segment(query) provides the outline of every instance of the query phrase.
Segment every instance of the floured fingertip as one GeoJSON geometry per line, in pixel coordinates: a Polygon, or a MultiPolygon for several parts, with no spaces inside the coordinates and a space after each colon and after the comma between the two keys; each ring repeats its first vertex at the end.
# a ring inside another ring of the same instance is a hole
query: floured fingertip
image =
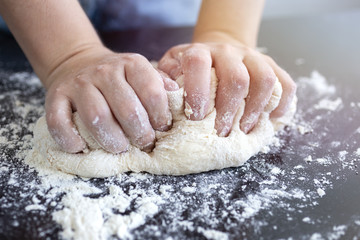
{"type": "Polygon", "coordinates": [[[259,115],[261,114],[257,113],[252,113],[248,116],[246,116],[241,119],[240,125],[240,129],[246,134],[248,134],[254,127],[258,121],[259,115]]]}
{"type": "Polygon", "coordinates": [[[65,136],[58,131],[54,129],[50,130],[49,129],[50,134],[54,140],[60,147],[63,151],[70,153],[78,153],[84,151],[87,147],[86,143],[85,142],[81,137],[76,129],[74,130],[75,129],[71,130],[75,133],[76,131],[76,134],[72,134],[68,136],[65,136]]]}
{"type": "Polygon", "coordinates": [[[165,90],[168,91],[174,91],[179,90],[179,85],[173,80],[169,78],[163,78],[164,86],[165,90]]]}

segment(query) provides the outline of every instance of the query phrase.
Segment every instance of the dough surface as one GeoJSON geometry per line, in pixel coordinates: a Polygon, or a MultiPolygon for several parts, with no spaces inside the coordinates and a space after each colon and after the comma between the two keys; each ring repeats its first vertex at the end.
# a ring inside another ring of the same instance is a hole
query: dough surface
{"type": "Polygon", "coordinates": [[[106,177],[129,171],[138,172],[146,172],[154,174],[181,175],[239,166],[266,146],[271,143],[276,132],[291,121],[296,109],[296,99],[285,116],[274,120],[269,120],[269,113],[278,105],[282,91],[281,84],[277,81],[270,101],[265,110],[261,115],[258,123],[252,131],[246,135],[239,129],[239,121],[243,113],[245,102],[244,99],[235,118],[232,130],[228,137],[218,137],[214,128],[216,112],[215,105],[217,78],[213,69],[212,76],[210,112],[203,121],[192,121],[187,119],[184,113],[184,90],[181,76],[177,81],[180,87],[177,91],[168,92],[169,105],[173,118],[173,128],[166,132],[156,132],[156,145],[152,153],[146,153],[131,145],[128,152],[114,155],[103,150],[86,130],[78,115],[74,112],[73,119],[78,131],[86,142],[89,150],[85,153],[71,154],[62,151],[49,134],[46,123],[45,116],[39,119],[34,130],[34,150],[39,152],[44,161],[49,161],[53,167],[65,172],[85,177],[106,177]]]}

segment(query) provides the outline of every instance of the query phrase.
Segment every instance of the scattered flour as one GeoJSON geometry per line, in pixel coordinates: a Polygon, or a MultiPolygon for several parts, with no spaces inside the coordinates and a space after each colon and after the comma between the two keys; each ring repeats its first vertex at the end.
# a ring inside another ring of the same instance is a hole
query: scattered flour
{"type": "Polygon", "coordinates": [[[184,193],[195,193],[196,192],[196,188],[195,187],[191,187],[185,186],[187,187],[183,187],[182,190],[184,193]]]}
{"type": "Polygon", "coordinates": [[[360,156],[360,148],[358,148],[355,153],[357,156],[360,156]]]}
{"type": "Polygon", "coordinates": [[[341,98],[337,98],[336,100],[325,99],[321,99],[318,104],[317,104],[313,107],[316,109],[323,109],[333,111],[337,110],[342,104],[342,100],[341,98]]]}
{"type": "Polygon", "coordinates": [[[330,85],[326,80],[326,78],[317,71],[313,71],[310,76],[311,77],[300,77],[297,82],[298,83],[302,85],[306,85],[308,89],[307,90],[313,89],[316,93],[316,96],[330,95],[335,93],[336,89],[334,85],[330,85]]]}
{"type": "Polygon", "coordinates": [[[307,162],[312,162],[313,160],[311,155],[308,156],[303,159],[307,162]]]}
{"type": "MultiPolygon", "coordinates": [[[[329,135],[319,134],[316,119],[312,122],[306,122],[299,117],[298,121],[303,128],[293,128],[281,133],[273,148],[253,158],[242,167],[181,177],[155,176],[143,173],[135,174],[127,173],[104,179],[86,179],[59,172],[35,158],[25,158],[31,150],[31,130],[36,119],[43,114],[43,100],[44,92],[40,92],[40,83],[33,74],[17,73],[7,77],[11,84],[15,84],[14,91],[0,93],[1,104],[0,131],[0,186],[4,190],[0,199],[1,212],[6,216],[7,222],[0,222],[9,233],[16,232],[21,229],[27,233],[36,232],[35,238],[50,239],[57,235],[64,239],[187,239],[191,238],[222,239],[255,239],[264,232],[279,233],[278,229],[285,228],[292,232],[298,224],[305,224],[310,232],[305,233],[300,239],[339,239],[360,224],[359,219],[353,220],[352,225],[331,225],[326,218],[318,220],[303,211],[309,207],[314,209],[321,203],[319,199],[327,197],[326,191],[334,186],[335,176],[341,175],[345,177],[348,170],[353,171],[354,165],[341,165],[354,157],[359,159],[360,148],[349,145],[344,145],[342,139],[323,145],[329,135]],[[314,148],[337,148],[337,154],[331,155],[325,151],[323,155],[316,154],[314,148]],[[320,223],[330,225],[328,230],[317,228],[320,223]],[[273,225],[274,219],[285,219],[284,223],[273,225]],[[283,139],[288,138],[289,134],[292,142],[284,145],[283,139]]],[[[297,82],[307,89],[315,89],[318,93],[314,102],[321,106],[321,98],[334,100],[335,87],[328,84],[323,76],[314,71],[310,78],[302,78],[297,82]]],[[[323,108],[303,106],[303,115],[323,108]]],[[[340,98],[341,103],[331,111],[340,110],[340,106],[346,106],[340,98]]],[[[301,94],[300,87],[299,102],[308,98],[301,94]]],[[[297,239],[297,237],[284,236],[280,239],[297,239]]],[[[325,129],[322,133],[331,134],[330,130],[325,129]]]]}
{"type": "Polygon", "coordinates": [[[198,227],[198,232],[200,232],[204,234],[204,235],[207,239],[218,240],[226,240],[228,239],[228,235],[226,233],[210,229],[205,229],[201,227],[198,227]]]}
{"type": "Polygon", "coordinates": [[[320,197],[322,197],[327,194],[325,192],[323,189],[319,188],[318,187],[317,192],[320,197]]]}
{"type": "Polygon", "coordinates": [[[303,222],[311,224],[310,223],[312,222],[310,218],[308,217],[304,217],[302,220],[303,222]]]}

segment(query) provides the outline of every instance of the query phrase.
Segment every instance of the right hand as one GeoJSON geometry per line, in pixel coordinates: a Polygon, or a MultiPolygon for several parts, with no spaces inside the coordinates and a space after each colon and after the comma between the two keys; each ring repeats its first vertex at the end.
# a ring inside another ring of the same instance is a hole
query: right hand
{"type": "Polygon", "coordinates": [[[88,130],[102,148],[113,153],[119,153],[128,150],[129,142],[145,151],[149,151],[154,147],[155,137],[154,130],[165,131],[171,127],[172,119],[165,90],[171,90],[176,88],[174,81],[168,81],[163,73],[159,73],[144,57],[138,54],[126,53],[119,54],[112,52],[104,47],[97,47],[76,54],[61,64],[43,81],[47,89],[47,93],[45,106],[46,110],[46,118],[50,134],[63,150],[70,153],[77,153],[86,149],[86,144],[75,129],[71,114],[76,110],[88,130]]]}

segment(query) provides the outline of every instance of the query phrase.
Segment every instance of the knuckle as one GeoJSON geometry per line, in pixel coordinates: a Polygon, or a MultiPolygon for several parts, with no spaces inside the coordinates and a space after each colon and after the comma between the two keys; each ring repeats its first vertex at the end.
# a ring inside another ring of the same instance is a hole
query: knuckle
{"type": "Polygon", "coordinates": [[[86,86],[88,85],[88,80],[82,75],[80,74],[76,76],[73,81],[74,83],[74,87],[77,88],[82,89],[86,86]]]}
{"type": "Polygon", "coordinates": [[[129,54],[128,57],[128,61],[132,63],[147,62],[147,59],[145,57],[140,54],[136,53],[131,53],[133,54],[129,54]]]}
{"type": "Polygon", "coordinates": [[[230,88],[234,90],[247,89],[249,86],[250,78],[248,73],[246,72],[238,71],[233,73],[230,79],[229,86],[230,88]]]}
{"type": "Polygon", "coordinates": [[[272,64],[276,64],[272,57],[271,57],[267,55],[265,55],[263,54],[262,56],[266,62],[268,62],[272,64]]]}
{"type": "Polygon", "coordinates": [[[272,72],[274,71],[267,71],[269,72],[265,72],[262,82],[265,87],[272,88],[274,86],[277,79],[277,76],[272,72]]]}
{"type": "Polygon", "coordinates": [[[190,53],[189,53],[184,56],[184,60],[187,64],[194,65],[206,65],[210,62],[208,57],[203,55],[202,53],[197,54],[197,53],[192,52],[190,53]]]}
{"type": "Polygon", "coordinates": [[[181,45],[177,45],[172,47],[167,51],[165,55],[169,55],[168,54],[170,55],[178,53],[184,50],[184,49],[189,47],[191,45],[189,44],[179,44],[181,45]]]}
{"type": "Polygon", "coordinates": [[[46,95],[46,101],[48,101],[48,99],[53,99],[61,95],[65,96],[69,93],[69,89],[66,87],[69,85],[65,84],[59,84],[61,85],[56,84],[58,85],[51,86],[48,91],[46,95]]]}
{"type": "Polygon", "coordinates": [[[113,68],[108,64],[102,64],[97,66],[95,71],[100,74],[103,75],[108,73],[111,72],[111,68],[113,68]]]}
{"type": "Polygon", "coordinates": [[[137,69],[135,70],[139,72],[144,71],[149,71],[152,67],[148,60],[143,56],[139,54],[133,53],[135,54],[129,54],[125,57],[126,61],[126,67],[128,67],[130,69],[137,69]]]}
{"type": "Polygon", "coordinates": [[[64,90],[63,87],[59,86],[57,86],[53,89],[53,93],[55,94],[59,94],[59,95],[63,94],[64,90]]]}
{"type": "Polygon", "coordinates": [[[186,63],[192,65],[207,65],[211,63],[211,59],[210,55],[208,51],[204,49],[192,48],[190,48],[184,53],[183,58],[185,62],[186,63]]]}
{"type": "Polygon", "coordinates": [[[220,43],[222,44],[218,44],[217,47],[217,49],[220,53],[225,54],[223,53],[228,54],[233,53],[235,49],[234,48],[232,45],[228,44],[220,43]]]}
{"type": "Polygon", "coordinates": [[[189,45],[189,49],[196,49],[200,50],[204,49],[204,44],[200,43],[193,43],[189,45]]]}

